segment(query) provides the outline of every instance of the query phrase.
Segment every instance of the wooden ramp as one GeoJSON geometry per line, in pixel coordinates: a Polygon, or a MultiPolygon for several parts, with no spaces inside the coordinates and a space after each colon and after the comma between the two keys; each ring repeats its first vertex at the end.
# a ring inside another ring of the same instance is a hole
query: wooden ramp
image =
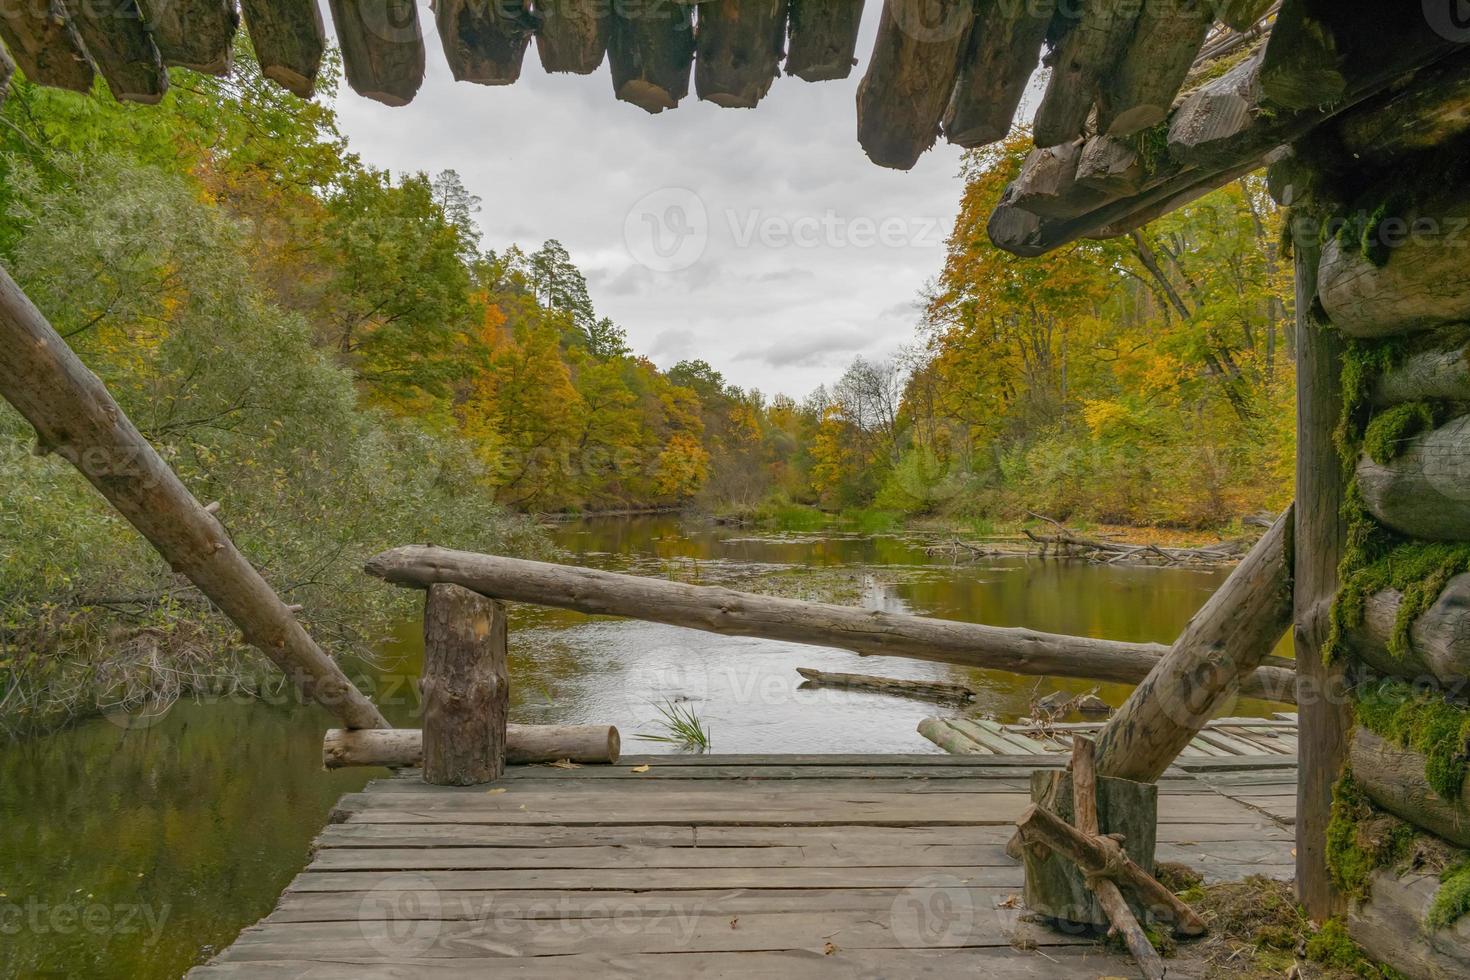
{"type": "MultiPolygon", "coordinates": [[[[973,975],[1027,978],[1136,976],[1131,960],[1084,937],[1066,935],[1023,920],[1021,868],[1003,852],[1014,821],[1028,803],[1029,771],[1062,763],[1056,757],[732,756],[630,758],[613,767],[515,766],[493,787],[430,787],[409,772],[343,798],[307,869],[293,881],[274,910],[192,978],[422,978],[492,976],[547,978],[938,977],[973,975]]],[[[1259,874],[1290,878],[1292,833],[1263,809],[1231,796],[1294,802],[1295,764],[1211,760],[1205,771],[1172,770],[1161,782],[1158,859],[1189,863],[1214,881],[1259,874]]]]}
{"type": "MultiPolygon", "coordinates": [[[[979,718],[932,717],[921,720],[918,732],[950,753],[961,755],[1059,754],[1071,756],[1073,735],[1082,734],[1095,737],[1103,728],[1104,722],[1063,723],[1003,723],[979,718]]],[[[1296,713],[1282,712],[1269,719],[1242,717],[1220,718],[1208,722],[1183,750],[1176,764],[1189,769],[1199,760],[1242,758],[1247,759],[1296,758],[1298,724],[1296,713]]]]}

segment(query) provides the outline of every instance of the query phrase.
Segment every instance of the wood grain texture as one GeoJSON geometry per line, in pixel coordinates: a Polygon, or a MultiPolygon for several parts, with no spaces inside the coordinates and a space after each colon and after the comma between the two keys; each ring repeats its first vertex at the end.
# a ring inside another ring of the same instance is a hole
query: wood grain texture
{"type": "Polygon", "coordinates": [[[1114,136],[1126,136],[1154,126],[1165,119],[1199,52],[1213,19],[1214,5],[1203,0],[1144,0],[1117,68],[1103,79],[1098,98],[1096,128],[1099,133],[1114,136]]]}
{"type": "Polygon", "coordinates": [[[394,107],[408,104],[418,92],[424,78],[425,58],[422,33],[414,0],[329,0],[341,52],[345,77],[350,87],[360,96],[394,107]]]}
{"type": "Polygon", "coordinates": [[[1409,822],[1461,847],[1470,847],[1470,775],[1466,778],[1458,799],[1446,799],[1432,788],[1425,777],[1425,758],[1421,753],[1394,744],[1359,725],[1352,733],[1349,759],[1355,781],[1377,805],[1409,822]]]}
{"type": "Polygon", "coordinates": [[[1354,904],[1347,914],[1346,923],[1350,936],[1364,948],[1372,959],[1396,970],[1406,977],[1439,980],[1470,975],[1470,918],[1463,918],[1446,930],[1431,931],[1424,925],[1427,914],[1441,886],[1437,874],[1409,872],[1401,875],[1392,870],[1377,870],[1370,879],[1367,902],[1354,904]]]}
{"type": "Polygon", "coordinates": [[[232,65],[234,36],[239,26],[240,17],[233,0],[140,0],[151,34],[165,65],[184,67],[214,75],[225,75],[232,65]]]}
{"type": "Polygon", "coordinates": [[[263,74],[297,96],[307,98],[312,97],[326,43],[325,29],[318,4],[313,0],[240,0],[243,17],[263,74]]]}
{"type": "Polygon", "coordinates": [[[848,77],[856,60],[854,56],[865,0],[790,0],[788,45],[785,65],[787,73],[809,82],[836,80],[848,77]]]}
{"type": "Polygon", "coordinates": [[[1365,597],[1363,622],[1346,632],[1346,638],[1354,655],[1381,674],[1421,682],[1432,677],[1450,690],[1461,690],[1470,676],[1470,573],[1452,577],[1431,606],[1414,619],[1409,628],[1409,649],[1396,653],[1389,653],[1390,638],[1395,634],[1399,608],[1404,596],[1397,590],[1387,589],[1365,597]]]}
{"type": "Polygon", "coordinates": [[[589,74],[597,69],[605,58],[611,26],[612,5],[604,0],[557,0],[544,10],[537,10],[540,16],[535,38],[539,58],[545,71],[589,74]]]}
{"type": "Polygon", "coordinates": [[[1470,208],[1470,198],[1445,200],[1442,194],[1439,200],[1424,200],[1386,215],[1368,231],[1388,247],[1386,263],[1379,265],[1363,253],[1356,240],[1342,243],[1334,233],[1323,247],[1320,271],[1321,303],[1335,326],[1350,337],[1371,338],[1420,332],[1470,318],[1470,208]]]}
{"type": "Polygon", "coordinates": [[[445,55],[455,79],[488,85],[510,85],[519,79],[525,52],[537,23],[523,0],[437,0],[435,7],[436,23],[445,55]]]}
{"type": "Polygon", "coordinates": [[[1060,41],[1053,55],[1052,72],[1042,101],[1038,108],[1032,125],[1037,146],[1050,146],[1084,137],[1089,114],[1105,80],[1112,74],[1129,45],[1142,5],[1114,0],[1098,0],[1081,6],[1080,15],[1074,7],[1071,15],[1077,19],[1060,41]]]}
{"type": "Polygon", "coordinates": [[[95,73],[90,59],[62,0],[35,0],[9,5],[0,15],[0,38],[24,75],[35,83],[86,93],[91,90],[95,73]]]}
{"type": "Polygon", "coordinates": [[[147,104],[157,104],[168,89],[168,78],[161,56],[146,27],[143,15],[135,0],[65,0],[67,12],[88,53],[116,99],[147,104]]]}
{"type": "Polygon", "coordinates": [[[1054,12],[1055,3],[1043,2],[1012,3],[1007,0],[983,0],[977,7],[976,20],[963,56],[953,94],[942,121],[942,131],[949,142],[965,147],[977,147],[999,141],[1009,133],[1028,82],[1038,65],[1042,41],[1054,12]]]}
{"type": "Polygon", "coordinates": [[[1395,457],[1384,464],[1363,455],[1355,471],[1365,507],[1381,524],[1414,538],[1444,541],[1470,541],[1470,414],[1454,419],[1433,430],[1413,436],[1399,446],[1395,457]]]}
{"type": "Polygon", "coordinates": [[[786,34],[787,0],[722,0],[705,6],[699,11],[696,38],[695,86],[698,98],[726,108],[754,108],[767,93],[779,72],[786,34]]]}
{"type": "Polygon", "coordinates": [[[424,724],[422,741],[423,781],[438,785],[473,785],[491,781],[502,774],[506,759],[506,731],[509,701],[505,609],[499,603],[454,585],[436,585],[427,590],[424,619],[424,660],[422,682],[424,724]]]}
{"type": "Polygon", "coordinates": [[[642,4],[614,5],[609,40],[609,58],[615,94],[618,99],[635,105],[652,114],[675,108],[688,93],[695,49],[693,5],[678,3],[673,0],[648,0],[642,4]]]}

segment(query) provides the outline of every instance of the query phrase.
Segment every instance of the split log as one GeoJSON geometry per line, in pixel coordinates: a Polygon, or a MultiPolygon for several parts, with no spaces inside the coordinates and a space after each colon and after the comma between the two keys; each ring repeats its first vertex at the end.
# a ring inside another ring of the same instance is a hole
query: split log
{"type": "MultiPolygon", "coordinates": [[[[616,763],[620,756],[620,736],[616,727],[604,725],[522,725],[508,724],[506,728],[505,762],[512,765],[541,764],[566,760],[581,764],[616,763]]],[[[359,730],[332,729],[326,733],[323,744],[323,766],[328,769],[364,766],[399,768],[420,767],[423,763],[423,732],[418,729],[393,729],[359,730]]]]}
{"type": "Polygon", "coordinates": [[[213,75],[226,75],[233,61],[233,41],[240,19],[233,0],[140,0],[151,34],[165,65],[178,66],[213,75]]]}
{"type": "Polygon", "coordinates": [[[318,647],[251,563],[237,550],[221,523],[204,509],[122,411],[100,380],[83,364],[4,270],[0,267],[0,392],[37,431],[38,449],[67,459],[154,547],[176,572],[182,574],[242,630],[245,639],[280,667],[309,699],[315,700],[351,728],[389,727],[377,709],[351,682],[332,659],[318,647]]]}
{"type": "Polygon", "coordinates": [[[1371,874],[1366,902],[1355,903],[1346,916],[1348,933],[1372,959],[1416,980],[1442,980],[1446,978],[1470,976],[1470,918],[1462,918],[1444,930],[1430,930],[1425,924],[1441,885],[1438,873],[1420,871],[1401,874],[1392,869],[1381,869],[1371,874]]]}
{"type": "Polygon", "coordinates": [[[505,609],[501,604],[454,585],[436,585],[427,590],[424,620],[425,648],[422,681],[424,723],[422,743],[424,781],[435,785],[473,785],[491,781],[503,773],[509,698],[505,609]]]}
{"type": "Polygon", "coordinates": [[[1112,0],[1083,4],[1078,22],[1068,31],[1053,54],[1052,73],[1043,99],[1037,110],[1033,126],[1037,146],[1051,146],[1086,136],[1085,127],[1094,102],[1105,79],[1111,75],[1128,46],[1142,5],[1112,0]]]}
{"type": "Polygon", "coordinates": [[[1106,135],[1125,136],[1152,127],[1166,118],[1200,50],[1213,19],[1213,5],[1205,0],[1144,0],[1118,68],[1103,79],[1098,101],[1097,131],[1106,135]]]}
{"type": "MultiPolygon", "coordinates": [[[[1032,904],[1030,886],[1033,845],[1042,847],[1079,868],[1084,875],[1110,877],[1134,897],[1150,917],[1170,922],[1175,933],[1182,936],[1200,936],[1207,931],[1204,921],[1186,904],[1156,880],[1134,855],[1137,850],[1126,836],[1121,844],[1111,836],[1092,837],[1082,834],[1066,817],[1033,802],[1017,822],[1023,843],[1027,846],[1027,908],[1049,914],[1032,904]]],[[[1108,780],[1098,782],[1100,814],[1105,828],[1111,816],[1105,807],[1109,799],[1108,780]]],[[[1141,830],[1144,819],[1152,828],[1154,809],[1149,809],[1148,814],[1129,822],[1141,830]]],[[[1033,795],[1038,777],[1053,777],[1059,773],[1033,772],[1033,795]]],[[[1149,830],[1149,843],[1152,848],[1153,832],[1149,830]]]]}
{"type": "Polygon", "coordinates": [[[790,0],[788,52],[785,65],[787,73],[809,82],[847,79],[856,61],[855,52],[862,14],[865,4],[864,0],[790,0]]]}
{"type": "Polygon", "coordinates": [[[0,37],[26,78],[36,83],[85,93],[91,90],[94,77],[93,67],[74,25],[61,0],[33,0],[10,5],[0,17],[0,37]]]}
{"type": "Polygon", "coordinates": [[[1028,155],[1017,178],[1011,186],[1015,189],[1010,201],[1015,206],[1044,217],[1062,217],[1090,210],[1105,201],[1108,195],[1078,181],[1077,172],[1084,141],[1074,140],[1057,146],[1032,148],[1028,155]]]}
{"type": "Polygon", "coordinates": [[[1411,351],[1399,362],[1381,373],[1374,381],[1370,393],[1372,403],[1379,407],[1424,400],[1470,402],[1470,350],[1464,330],[1452,328],[1448,331],[1427,338],[1428,342],[1411,351]]]}
{"type": "Polygon", "coordinates": [[[538,12],[540,18],[535,37],[539,59],[545,71],[590,74],[600,66],[606,54],[611,22],[611,4],[603,0],[558,0],[538,12]]]}
{"type": "Polygon", "coordinates": [[[1353,653],[1380,674],[1416,680],[1432,677],[1449,690],[1464,691],[1470,675],[1470,573],[1451,578],[1434,603],[1411,623],[1409,629],[1409,649],[1398,655],[1389,653],[1390,638],[1394,635],[1402,594],[1392,588],[1366,597],[1363,622],[1347,631],[1346,638],[1353,653]]]}
{"type": "MultiPolygon", "coordinates": [[[[435,7],[436,24],[446,58],[455,80],[488,85],[510,85],[519,78],[526,50],[536,23],[524,0],[437,0],[435,7]]],[[[559,3],[557,7],[558,17],[563,6],[559,3]]]]}
{"type": "Polygon", "coordinates": [[[1193,618],[1167,654],[1102,730],[1098,745],[1100,775],[1154,783],[1205,725],[1236,693],[1239,680],[1253,672],[1272,651],[1292,622],[1292,573],[1294,510],[1289,507],[1193,618]]]}
{"type": "Polygon", "coordinates": [[[693,6],[669,0],[649,0],[639,5],[614,4],[609,39],[609,59],[616,97],[654,114],[675,107],[687,95],[695,47],[693,17],[693,6]]]}
{"type": "MultiPolygon", "coordinates": [[[[1470,847],[1470,774],[1466,778],[1457,799],[1446,800],[1430,786],[1425,776],[1426,759],[1421,753],[1395,744],[1360,726],[1352,732],[1349,760],[1353,778],[1373,802],[1386,811],[1461,847],[1470,847]]],[[[1461,751],[1470,751],[1470,746],[1461,746],[1461,751]]]]}
{"type": "Polygon", "coordinates": [[[240,0],[243,17],[263,75],[299,97],[309,98],[313,93],[326,42],[325,31],[318,4],[313,0],[240,0]]]}
{"type": "Polygon", "coordinates": [[[68,13],[88,53],[116,99],[147,104],[158,104],[169,86],[161,56],[148,31],[142,14],[135,0],[113,0],[107,3],[98,3],[93,0],[65,0],[68,13]]]}
{"type": "Polygon", "coordinates": [[[1136,194],[1143,186],[1146,176],[1145,166],[1137,150],[1127,141],[1108,136],[1093,136],[1086,141],[1078,160],[1075,177],[1078,183],[1095,191],[1103,192],[1110,199],[1136,194]]]}
{"type": "Polygon", "coordinates": [[[970,701],[975,697],[975,691],[965,685],[935,681],[925,681],[882,677],[870,675],[826,672],[811,668],[797,667],[797,672],[812,685],[867,690],[938,701],[970,701]]]}
{"type": "MultiPolygon", "coordinates": [[[[407,546],[382,553],[365,564],[367,573],[403,587],[423,588],[439,582],[453,583],[497,599],[532,603],[598,615],[622,616],[730,635],[753,636],[848,650],[863,655],[893,656],[1032,674],[1074,676],[1136,684],[1148,675],[1166,650],[1163,646],[1048,634],[1020,628],[1002,628],[744,593],[719,587],[700,586],[591,569],[463,552],[427,546],[407,546]]],[[[1292,700],[1292,673],[1278,667],[1263,667],[1243,686],[1242,693],[1273,700],[1292,700]]]]}
{"type": "Polygon", "coordinates": [[[980,5],[967,49],[963,57],[954,91],[941,125],[947,141],[963,147],[978,147],[1001,140],[1009,133],[1017,109],[1039,60],[1041,45],[1056,4],[1039,0],[1017,3],[988,0],[980,5]]]}
{"type": "Polygon", "coordinates": [[[1167,140],[1170,157],[1187,165],[1217,165],[1268,149],[1259,136],[1263,129],[1259,122],[1262,100],[1259,83],[1262,56],[1259,52],[1232,68],[1219,78],[1186,97],[1170,119],[1167,140]]]}
{"type": "Polygon", "coordinates": [[[922,719],[917,726],[917,732],[949,754],[963,755],[984,754],[974,741],[964,736],[948,725],[944,719],[931,717],[922,719]]]}
{"type": "Polygon", "coordinates": [[[1459,417],[1434,430],[1416,435],[1401,446],[1397,456],[1383,465],[1363,455],[1355,471],[1365,507],[1381,523],[1410,537],[1446,541],[1470,541],[1470,415],[1459,417]]]}
{"type": "Polygon", "coordinates": [[[974,18],[973,0],[885,0],[869,65],[857,92],[858,140],[869,158],[878,165],[903,170],[911,169],[922,154],[934,145],[958,76],[960,56],[968,42],[974,18]]]}
{"type": "Polygon", "coordinates": [[[785,38],[787,0],[722,0],[704,5],[699,12],[696,39],[695,84],[698,98],[723,107],[753,109],[766,94],[779,72],[785,38]]]}
{"type": "Polygon", "coordinates": [[[425,57],[422,34],[414,0],[329,0],[342,56],[345,76],[350,87],[361,96],[394,107],[407,105],[417,93],[424,79],[425,57]]]}

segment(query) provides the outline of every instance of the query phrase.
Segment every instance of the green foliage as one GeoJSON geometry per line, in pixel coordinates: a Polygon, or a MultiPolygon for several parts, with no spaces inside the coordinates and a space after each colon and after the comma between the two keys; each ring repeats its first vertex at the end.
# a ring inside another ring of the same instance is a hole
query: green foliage
{"type": "Polygon", "coordinates": [[[1334,919],[1324,923],[1321,929],[1307,940],[1306,949],[1308,959],[1325,967],[1343,971],[1365,980],[1402,980],[1402,975],[1390,967],[1370,961],[1361,948],[1351,939],[1345,926],[1340,920],[1334,919]]]}
{"type": "Polygon", "coordinates": [[[699,719],[692,705],[666,701],[654,706],[659,715],[658,725],[665,730],[657,733],[642,733],[635,735],[637,739],[676,745],[689,750],[702,753],[710,749],[712,731],[699,719]]]}
{"type": "Polygon", "coordinates": [[[1360,687],[1355,693],[1354,709],[1358,722],[1383,738],[1425,756],[1425,776],[1430,786],[1447,801],[1459,800],[1470,759],[1470,711],[1448,702],[1432,692],[1420,690],[1396,679],[1383,679],[1360,687]]]}
{"type": "Polygon", "coordinates": [[[1406,443],[1416,435],[1432,428],[1436,423],[1436,415],[1433,406],[1424,402],[1413,402],[1394,406],[1375,415],[1367,426],[1363,436],[1363,450],[1369,458],[1381,465],[1387,465],[1406,448],[1406,443]]]}

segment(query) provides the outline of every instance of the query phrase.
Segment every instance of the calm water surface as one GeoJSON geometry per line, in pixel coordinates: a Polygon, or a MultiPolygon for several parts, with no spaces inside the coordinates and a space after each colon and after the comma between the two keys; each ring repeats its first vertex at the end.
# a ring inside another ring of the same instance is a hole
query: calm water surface
{"type": "MultiPolygon", "coordinates": [[[[179,704],[160,716],[94,719],[48,737],[0,746],[0,976],[176,977],[270,910],[278,893],[305,864],[310,843],[339,795],[356,790],[379,771],[323,772],[319,738],[330,722],[320,711],[281,698],[280,703],[234,700],[179,704]]],[[[1033,678],[747,638],[723,637],[653,624],[586,617],[552,610],[516,608],[511,631],[512,720],[525,723],[602,722],[620,726],[626,752],[669,751],[635,735],[658,732],[656,705],[672,701],[692,709],[711,731],[713,752],[938,752],[914,730],[921,717],[952,710],[917,701],[853,692],[801,689],[795,666],[966,682],[981,693],[966,713],[1019,718],[1035,693],[1089,691],[1087,681],[1033,678]]],[[[711,584],[772,588],[779,592],[939,617],[1124,640],[1169,642],[1223,578],[1224,571],[1106,567],[1013,556],[960,567],[925,555],[922,539],[903,535],[773,534],[659,517],[588,521],[560,526],[552,533],[582,564],[711,584]]],[[[382,648],[370,682],[394,724],[418,726],[416,680],[422,656],[417,623],[405,623],[382,648]]],[[[1117,706],[1128,688],[1102,684],[1098,694],[1117,706]]],[[[1244,701],[1232,713],[1264,713],[1270,706],[1244,701]]]]}

